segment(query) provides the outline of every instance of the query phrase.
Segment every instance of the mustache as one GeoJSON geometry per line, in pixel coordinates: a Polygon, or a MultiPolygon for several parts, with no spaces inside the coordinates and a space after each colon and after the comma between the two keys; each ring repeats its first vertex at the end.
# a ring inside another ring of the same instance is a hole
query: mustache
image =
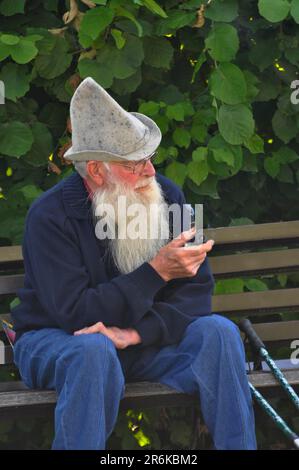
{"type": "Polygon", "coordinates": [[[154,176],[150,177],[147,178],[147,179],[136,183],[135,188],[136,189],[147,186],[153,183],[154,180],[154,176]]]}

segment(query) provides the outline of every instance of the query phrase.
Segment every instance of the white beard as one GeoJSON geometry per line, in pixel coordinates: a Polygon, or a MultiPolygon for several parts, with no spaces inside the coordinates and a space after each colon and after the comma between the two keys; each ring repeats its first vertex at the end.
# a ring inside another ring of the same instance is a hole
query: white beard
{"type": "Polygon", "coordinates": [[[108,244],[108,248],[117,267],[120,273],[125,274],[131,272],[141,266],[144,262],[152,260],[158,252],[169,240],[169,219],[168,206],[164,198],[161,187],[154,177],[138,181],[138,186],[144,186],[150,182],[150,184],[148,188],[139,192],[108,173],[108,178],[104,187],[97,190],[93,195],[92,204],[93,217],[95,225],[105,214],[105,222],[108,218],[108,225],[115,227],[115,238],[109,239],[108,244]],[[146,236],[132,239],[128,237],[123,238],[119,238],[118,234],[123,233],[127,233],[127,228],[132,217],[125,212],[119,213],[118,208],[118,200],[119,196],[125,196],[127,209],[132,204],[142,204],[146,212],[146,220],[141,222],[145,224],[146,236]],[[115,220],[109,216],[103,208],[103,204],[109,204],[113,207],[115,215],[115,220]]]}

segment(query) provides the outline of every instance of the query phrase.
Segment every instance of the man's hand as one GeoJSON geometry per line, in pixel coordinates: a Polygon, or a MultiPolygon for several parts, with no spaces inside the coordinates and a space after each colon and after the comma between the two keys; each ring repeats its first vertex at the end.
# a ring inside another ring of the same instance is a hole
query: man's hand
{"type": "Polygon", "coordinates": [[[149,263],[165,281],[177,278],[192,277],[197,273],[198,269],[205,259],[207,254],[213,247],[214,241],[210,240],[200,245],[183,246],[187,242],[195,236],[195,230],[191,228],[191,230],[184,232],[160,249],[157,254],[149,263]]]}
{"type": "Polygon", "coordinates": [[[141,338],[138,332],[131,328],[125,329],[121,329],[117,327],[106,327],[101,321],[91,326],[82,329],[74,332],[74,335],[86,334],[97,333],[101,333],[103,334],[112,340],[114,344],[117,349],[124,349],[129,346],[138,344],[142,342],[141,338]]]}

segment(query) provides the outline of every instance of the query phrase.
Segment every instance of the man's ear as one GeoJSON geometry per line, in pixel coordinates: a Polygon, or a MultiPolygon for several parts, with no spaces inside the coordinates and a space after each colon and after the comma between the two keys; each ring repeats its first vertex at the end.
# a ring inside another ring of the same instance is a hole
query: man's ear
{"type": "Polygon", "coordinates": [[[105,169],[102,163],[103,162],[92,160],[87,162],[86,167],[86,171],[89,178],[88,179],[97,186],[102,186],[104,182],[105,169]]]}

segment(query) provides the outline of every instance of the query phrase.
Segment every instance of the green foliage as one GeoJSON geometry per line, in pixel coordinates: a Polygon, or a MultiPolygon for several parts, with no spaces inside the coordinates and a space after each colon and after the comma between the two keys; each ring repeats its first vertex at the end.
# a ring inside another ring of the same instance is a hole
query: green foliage
{"type": "Polygon", "coordinates": [[[233,25],[219,23],[214,25],[205,41],[206,48],[213,59],[220,62],[226,62],[230,61],[234,59],[239,48],[239,42],[238,33],[235,27],[231,26],[233,25]]]}
{"type": "Polygon", "coordinates": [[[4,226],[1,230],[2,244],[21,243],[22,227],[17,224],[24,219],[29,204],[24,199],[17,209],[19,215],[12,226],[9,210],[13,203],[8,198],[16,184],[33,185],[37,192],[46,190],[70,172],[71,168],[63,158],[63,151],[70,143],[71,136],[67,129],[69,102],[80,79],[91,76],[107,89],[127,109],[142,112],[156,121],[163,134],[157,169],[172,178],[184,189],[189,203],[205,203],[205,223],[214,226],[228,225],[234,219],[245,217],[254,223],[297,218],[296,206],[299,172],[298,149],[299,106],[290,102],[290,84],[295,79],[299,60],[298,2],[294,0],[212,0],[206,8],[204,25],[195,24],[201,0],[165,0],[158,2],[151,0],[97,0],[93,9],[78,0],[78,11],[65,15],[71,3],[53,0],[29,2],[0,0],[0,79],[5,83],[6,105],[0,107],[0,211],[4,226]]]}

